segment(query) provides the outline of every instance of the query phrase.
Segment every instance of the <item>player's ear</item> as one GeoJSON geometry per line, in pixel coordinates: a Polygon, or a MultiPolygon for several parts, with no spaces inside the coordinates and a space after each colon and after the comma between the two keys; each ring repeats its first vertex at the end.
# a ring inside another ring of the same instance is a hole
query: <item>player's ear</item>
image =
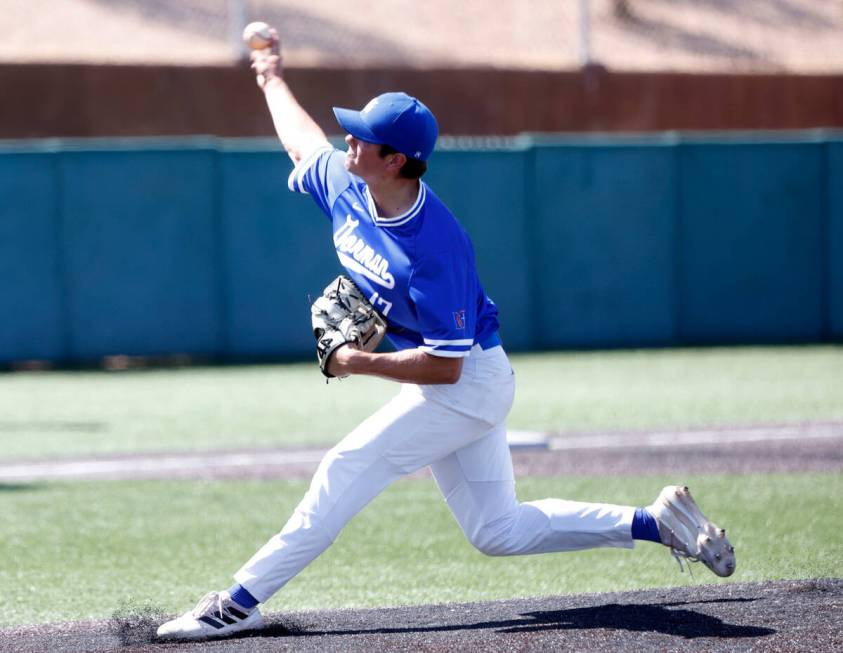
{"type": "Polygon", "coordinates": [[[387,156],[387,169],[394,172],[398,173],[407,161],[406,155],[395,152],[397,153],[392,153],[387,156]]]}

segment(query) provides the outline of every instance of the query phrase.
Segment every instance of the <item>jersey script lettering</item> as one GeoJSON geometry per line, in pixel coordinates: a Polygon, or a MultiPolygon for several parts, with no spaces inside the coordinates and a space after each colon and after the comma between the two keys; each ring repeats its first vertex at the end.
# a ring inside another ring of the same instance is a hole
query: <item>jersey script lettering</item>
{"type": "Polygon", "coordinates": [[[358,272],[374,282],[388,289],[393,289],[395,285],[394,275],[389,272],[389,262],[379,254],[360,237],[353,233],[360,222],[348,214],[344,225],[339,228],[334,235],[334,243],[342,265],[358,272]]]}

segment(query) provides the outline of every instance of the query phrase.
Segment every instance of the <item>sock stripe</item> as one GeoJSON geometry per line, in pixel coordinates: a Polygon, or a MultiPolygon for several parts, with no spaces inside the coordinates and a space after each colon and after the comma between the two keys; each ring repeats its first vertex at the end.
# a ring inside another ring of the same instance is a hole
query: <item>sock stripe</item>
{"type": "Polygon", "coordinates": [[[634,539],[651,541],[657,543],[661,542],[659,531],[658,523],[654,516],[645,508],[636,508],[631,527],[631,534],[634,539]]]}
{"type": "Polygon", "coordinates": [[[231,598],[236,604],[247,610],[250,610],[258,605],[259,601],[241,585],[237,584],[228,589],[228,591],[231,598]]]}

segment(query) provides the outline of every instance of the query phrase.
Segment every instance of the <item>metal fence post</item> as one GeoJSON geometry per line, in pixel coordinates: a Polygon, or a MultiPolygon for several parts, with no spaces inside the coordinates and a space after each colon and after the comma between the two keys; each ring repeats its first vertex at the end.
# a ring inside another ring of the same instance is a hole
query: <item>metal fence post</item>
{"type": "Polygon", "coordinates": [[[244,0],[227,0],[227,29],[229,42],[232,54],[236,59],[248,58],[248,51],[242,39],[242,31],[246,24],[246,13],[244,4],[244,0]]]}
{"type": "Polygon", "coordinates": [[[589,0],[579,0],[579,59],[581,67],[586,67],[591,63],[590,42],[590,4],[589,0]]]}

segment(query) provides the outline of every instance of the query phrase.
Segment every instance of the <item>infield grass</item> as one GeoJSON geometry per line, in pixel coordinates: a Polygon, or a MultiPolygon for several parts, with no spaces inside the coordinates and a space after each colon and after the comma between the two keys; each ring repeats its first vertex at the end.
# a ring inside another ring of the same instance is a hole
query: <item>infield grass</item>
{"type": "MultiPolygon", "coordinates": [[[[399,481],[352,521],[334,545],[267,604],[270,611],[467,601],[703,583],[793,578],[840,577],[843,545],[840,517],[843,512],[843,477],[838,474],[685,477],[706,512],[727,529],[738,554],[738,571],[727,581],[719,580],[700,565],[694,565],[696,581],[681,573],[665,548],[643,542],[633,551],[615,549],[513,558],[488,558],[475,551],[462,536],[431,480],[399,481]]],[[[108,617],[123,603],[153,606],[172,614],[186,610],[207,590],[229,587],[232,573],[279,528],[306,488],[306,482],[258,481],[238,482],[146,481],[0,486],[0,510],[3,532],[0,541],[0,585],[4,590],[0,625],[108,617]]],[[[647,505],[663,485],[681,480],[662,477],[612,478],[531,478],[518,481],[521,500],[551,497],[647,505]]]]}
{"type": "MultiPolygon", "coordinates": [[[[362,377],[326,385],[314,363],[288,365],[87,372],[25,372],[0,374],[0,450],[5,459],[141,451],[193,450],[332,444],[398,391],[394,383],[362,377]]],[[[661,350],[513,355],[512,360],[518,379],[517,397],[508,425],[515,429],[592,431],[843,419],[843,346],[808,346],[661,350]]]]}

